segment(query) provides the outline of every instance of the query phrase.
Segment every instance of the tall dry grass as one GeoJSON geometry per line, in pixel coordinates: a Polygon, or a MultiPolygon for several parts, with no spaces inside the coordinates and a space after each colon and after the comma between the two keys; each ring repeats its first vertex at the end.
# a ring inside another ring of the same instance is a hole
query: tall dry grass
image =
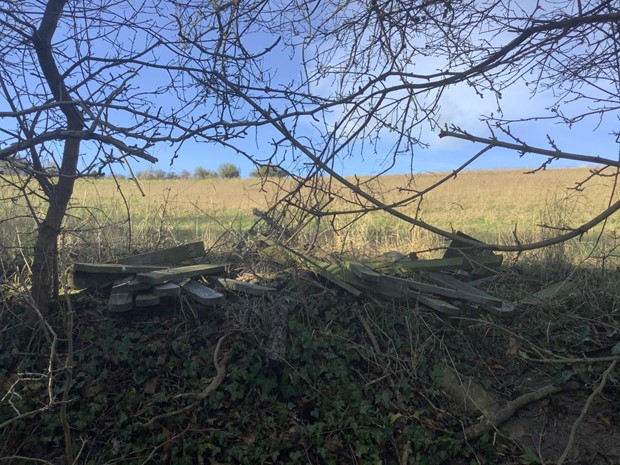
{"type": "MultiPolygon", "coordinates": [[[[151,180],[141,182],[141,190],[132,180],[121,180],[118,185],[111,179],[78,181],[66,224],[65,244],[77,255],[94,260],[103,260],[113,255],[202,238],[208,245],[223,241],[234,241],[236,233],[247,229],[256,219],[252,214],[252,208],[265,209],[281,194],[275,186],[255,179],[151,180]]],[[[578,226],[619,198],[613,190],[613,178],[594,178],[581,192],[570,189],[589,175],[587,169],[545,170],[529,176],[518,170],[465,172],[424,196],[420,202],[402,209],[406,213],[447,230],[460,230],[487,242],[511,242],[516,234],[524,242],[548,236],[553,232],[541,225],[563,228],[578,226]]],[[[324,248],[359,255],[375,255],[389,250],[418,251],[443,246],[442,240],[418,228],[414,228],[382,212],[375,212],[364,216],[346,228],[352,217],[345,216],[321,223],[316,235],[324,248]]],[[[31,238],[34,225],[23,204],[3,205],[0,216],[0,239],[3,245],[19,246],[31,238]]],[[[383,176],[369,184],[387,202],[399,199],[415,190],[422,190],[438,180],[443,174],[424,174],[413,177],[401,176],[383,176]]],[[[600,228],[571,243],[571,255],[586,256],[596,239],[600,228]]],[[[609,251],[614,245],[619,218],[611,217],[606,226],[605,245],[609,251]]],[[[348,207],[342,200],[329,205],[331,209],[338,210],[348,207]]],[[[6,196],[7,186],[0,186],[6,196]]]]}

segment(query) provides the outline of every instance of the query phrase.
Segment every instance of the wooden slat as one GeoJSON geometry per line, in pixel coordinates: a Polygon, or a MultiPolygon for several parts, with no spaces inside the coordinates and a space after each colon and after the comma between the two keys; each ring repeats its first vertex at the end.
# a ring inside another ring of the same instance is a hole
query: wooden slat
{"type": "Polygon", "coordinates": [[[501,306],[502,300],[489,296],[482,296],[444,287],[434,285],[386,275],[383,279],[389,282],[396,284],[400,283],[404,287],[408,287],[413,290],[425,293],[437,295],[445,297],[469,301],[474,303],[501,306]]]}
{"type": "Polygon", "coordinates": [[[186,295],[199,303],[206,305],[214,305],[224,300],[224,295],[198,282],[190,280],[181,286],[182,292],[186,295]]]}
{"type": "Polygon", "coordinates": [[[137,255],[125,257],[115,260],[115,263],[133,265],[175,265],[187,260],[203,257],[205,254],[204,244],[201,240],[197,242],[191,243],[169,248],[137,255]]]}
{"type": "Polygon", "coordinates": [[[108,300],[108,310],[111,312],[118,313],[130,311],[133,307],[133,298],[131,293],[125,292],[113,292],[110,296],[108,300]]]}
{"type": "Polygon", "coordinates": [[[181,290],[180,285],[172,282],[168,282],[163,284],[155,285],[152,289],[152,293],[158,296],[176,296],[180,295],[181,290]]]}
{"type": "Polygon", "coordinates": [[[481,290],[471,285],[444,273],[426,272],[424,276],[437,283],[442,284],[447,287],[453,289],[462,291],[470,294],[479,295],[485,297],[493,297],[481,290]]]}
{"type": "Polygon", "coordinates": [[[158,284],[169,281],[175,281],[179,282],[186,278],[219,273],[225,270],[225,265],[204,265],[194,265],[172,268],[166,270],[154,271],[146,273],[140,273],[136,275],[139,281],[154,284],[158,284]]]}
{"type": "Polygon", "coordinates": [[[471,269],[478,266],[486,266],[488,267],[501,265],[503,258],[501,255],[483,255],[473,258],[459,257],[440,259],[419,260],[409,261],[400,260],[392,263],[367,263],[366,265],[378,272],[400,272],[433,271],[463,269],[471,269]]]}
{"type": "Polygon", "coordinates": [[[452,316],[456,316],[461,314],[461,309],[449,303],[439,299],[424,295],[419,294],[416,298],[418,302],[438,312],[452,316]]]}
{"type": "Polygon", "coordinates": [[[152,293],[145,293],[143,294],[139,294],[135,296],[135,303],[136,307],[146,307],[158,305],[160,302],[160,297],[152,293]]]}
{"type": "Polygon", "coordinates": [[[74,289],[79,289],[94,288],[103,289],[111,286],[113,282],[127,277],[127,274],[107,274],[103,275],[90,273],[83,273],[74,271],[74,272],[70,274],[70,286],[74,289]]]}
{"type": "MultiPolygon", "coordinates": [[[[479,302],[484,310],[497,315],[505,315],[514,312],[515,308],[514,304],[492,296],[468,283],[463,282],[455,278],[444,273],[424,273],[428,278],[445,286],[464,293],[466,295],[470,295],[479,296],[488,301],[479,302]]],[[[472,299],[464,299],[468,301],[472,299]]]]}
{"type": "Polygon", "coordinates": [[[148,272],[167,268],[166,266],[138,265],[108,264],[110,263],[74,263],[73,268],[74,272],[101,274],[124,274],[129,275],[144,272],[148,272]]]}
{"type": "Polygon", "coordinates": [[[227,278],[218,278],[218,282],[224,287],[229,290],[248,294],[253,295],[262,296],[267,295],[276,291],[275,288],[258,285],[252,283],[239,281],[227,278]]]}

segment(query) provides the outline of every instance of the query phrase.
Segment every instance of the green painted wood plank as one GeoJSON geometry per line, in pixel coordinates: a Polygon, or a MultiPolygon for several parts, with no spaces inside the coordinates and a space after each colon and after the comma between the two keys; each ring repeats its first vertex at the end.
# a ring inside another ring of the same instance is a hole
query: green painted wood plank
{"type": "Polygon", "coordinates": [[[461,314],[461,310],[460,308],[442,300],[425,295],[420,294],[415,298],[418,302],[438,312],[448,315],[453,316],[457,316],[461,314]]]}
{"type": "Polygon", "coordinates": [[[108,302],[108,309],[110,312],[117,313],[126,312],[132,310],[133,306],[133,298],[131,293],[125,292],[115,292],[110,295],[108,302]]]}
{"type": "Polygon", "coordinates": [[[179,284],[171,282],[165,282],[167,283],[160,284],[153,286],[152,290],[151,292],[155,295],[160,297],[167,296],[179,296],[181,291],[179,284]]]}
{"type": "Polygon", "coordinates": [[[165,266],[141,265],[126,265],[120,264],[98,263],[74,263],[73,268],[74,272],[84,273],[105,274],[123,274],[130,275],[143,272],[148,272],[168,268],[165,266]]]}
{"type": "Polygon", "coordinates": [[[195,242],[173,247],[155,251],[121,258],[114,261],[115,263],[133,265],[163,265],[165,266],[176,265],[184,261],[205,256],[205,250],[203,241],[195,242]]]}
{"type": "Polygon", "coordinates": [[[136,307],[146,307],[158,305],[160,302],[160,297],[152,293],[145,293],[143,294],[139,294],[135,296],[135,303],[136,307]]]}
{"type": "Polygon", "coordinates": [[[498,255],[482,255],[474,258],[460,257],[441,259],[418,260],[410,261],[401,260],[390,263],[373,262],[375,263],[366,263],[367,266],[380,273],[389,272],[399,272],[403,273],[421,271],[432,271],[462,269],[470,269],[475,267],[484,266],[489,267],[501,265],[504,256],[498,255]]]}
{"type": "Polygon", "coordinates": [[[268,287],[255,284],[247,282],[238,281],[233,279],[225,278],[218,278],[218,282],[225,288],[228,290],[253,295],[259,296],[263,296],[267,295],[276,291],[276,289],[272,287],[268,287]]]}
{"type": "Polygon", "coordinates": [[[146,273],[140,273],[136,275],[137,279],[142,282],[153,284],[160,284],[169,281],[175,281],[179,282],[186,278],[189,278],[204,275],[216,274],[225,271],[226,265],[218,265],[202,264],[200,265],[193,265],[171,268],[166,270],[154,271],[146,273]]]}
{"type": "Polygon", "coordinates": [[[214,290],[198,282],[191,280],[181,285],[182,293],[193,299],[195,301],[204,305],[213,305],[219,303],[224,300],[225,296],[221,293],[214,290]]]}

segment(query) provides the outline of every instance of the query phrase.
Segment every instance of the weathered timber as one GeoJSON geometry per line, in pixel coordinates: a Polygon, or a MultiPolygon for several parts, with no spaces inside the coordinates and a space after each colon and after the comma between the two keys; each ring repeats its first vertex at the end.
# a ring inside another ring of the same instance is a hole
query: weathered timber
{"type": "Polygon", "coordinates": [[[438,312],[448,315],[452,316],[456,316],[461,314],[461,309],[449,303],[439,299],[425,295],[419,294],[416,298],[418,302],[438,312]]]}
{"type": "Polygon", "coordinates": [[[160,302],[160,297],[152,293],[145,293],[143,294],[139,294],[135,296],[135,303],[136,307],[146,307],[158,305],[160,302]]]}
{"type": "MultiPolygon", "coordinates": [[[[450,258],[466,256],[470,258],[484,256],[491,256],[495,254],[492,251],[467,243],[458,239],[453,239],[444,254],[443,258],[450,258]]],[[[485,245],[484,243],[460,231],[456,231],[456,235],[466,240],[477,243],[481,246],[485,245]]]]}
{"type": "Polygon", "coordinates": [[[183,293],[197,302],[206,305],[214,305],[224,300],[224,295],[198,282],[191,280],[181,285],[181,288],[183,293]]]}
{"type": "Polygon", "coordinates": [[[117,290],[118,291],[113,291],[108,300],[108,310],[111,312],[118,313],[130,311],[133,307],[133,298],[131,293],[117,290]]]}
{"type": "Polygon", "coordinates": [[[308,257],[292,249],[277,244],[273,241],[264,237],[263,240],[273,252],[282,252],[297,262],[306,266],[314,273],[320,276],[357,297],[361,295],[361,291],[351,283],[364,287],[363,282],[358,278],[350,270],[346,270],[341,267],[308,257]]]}
{"type": "Polygon", "coordinates": [[[203,257],[205,254],[204,243],[201,241],[187,244],[174,247],[146,253],[121,258],[114,261],[114,263],[132,265],[162,265],[166,266],[175,265],[187,260],[203,257]]]}
{"type": "Polygon", "coordinates": [[[544,288],[533,294],[526,296],[518,302],[529,305],[535,305],[543,303],[555,298],[559,295],[561,291],[565,289],[568,282],[566,281],[562,281],[557,283],[552,284],[544,288]]]}
{"type": "Polygon", "coordinates": [[[378,272],[399,272],[403,273],[421,271],[434,271],[463,269],[467,270],[477,267],[489,267],[501,265],[504,256],[498,255],[482,255],[474,258],[464,257],[460,257],[437,259],[407,261],[401,260],[390,263],[366,263],[366,265],[378,272]]]}
{"type": "Polygon", "coordinates": [[[267,295],[276,291],[276,289],[272,287],[268,287],[246,282],[236,280],[227,278],[218,278],[218,282],[225,288],[228,290],[247,294],[259,296],[263,296],[267,295]]]}
{"type": "Polygon", "coordinates": [[[153,286],[153,287],[151,292],[155,295],[160,297],[169,296],[180,296],[181,288],[179,284],[171,282],[165,283],[153,286]]]}
{"type": "Polygon", "coordinates": [[[213,265],[203,264],[201,265],[193,265],[171,268],[166,270],[154,271],[146,273],[140,273],[136,275],[137,279],[142,282],[153,284],[160,284],[169,281],[175,281],[180,282],[186,278],[219,273],[224,271],[226,267],[223,265],[213,265]]]}
{"type": "Polygon", "coordinates": [[[456,299],[464,300],[475,303],[482,304],[487,304],[497,306],[501,306],[503,300],[488,296],[483,296],[475,294],[471,294],[461,291],[453,289],[401,278],[386,275],[383,279],[396,285],[399,284],[412,290],[425,293],[456,299]]]}
{"type": "Polygon", "coordinates": [[[75,271],[70,274],[70,287],[74,289],[80,289],[93,288],[104,289],[112,285],[116,281],[126,278],[131,275],[125,273],[115,274],[98,274],[77,272],[75,271]]]}
{"type": "MultiPolygon", "coordinates": [[[[481,290],[469,284],[455,278],[444,273],[437,273],[427,272],[425,274],[428,278],[449,288],[462,292],[466,296],[479,296],[486,300],[477,302],[486,310],[497,315],[505,315],[514,312],[515,308],[514,304],[492,296],[481,290]]],[[[470,300],[472,299],[465,298],[465,300],[470,300]]]]}
{"type": "Polygon", "coordinates": [[[352,272],[356,276],[366,282],[373,283],[381,282],[382,275],[376,272],[371,268],[359,262],[351,260],[344,260],[343,263],[344,267],[352,272]]]}
{"type": "Polygon", "coordinates": [[[146,283],[139,280],[138,280],[136,276],[132,276],[126,283],[127,287],[129,291],[134,292],[146,290],[152,287],[152,284],[146,283]]]}
{"type": "Polygon", "coordinates": [[[123,274],[130,275],[138,273],[166,269],[166,266],[142,265],[126,265],[120,264],[98,263],[74,263],[73,268],[74,272],[98,274],[123,274]]]}

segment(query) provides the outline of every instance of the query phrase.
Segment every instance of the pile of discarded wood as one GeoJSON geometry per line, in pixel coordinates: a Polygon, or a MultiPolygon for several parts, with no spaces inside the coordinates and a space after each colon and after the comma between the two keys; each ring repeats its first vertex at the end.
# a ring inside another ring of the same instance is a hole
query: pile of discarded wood
{"type": "MultiPolygon", "coordinates": [[[[458,278],[464,276],[472,277],[475,273],[501,265],[503,257],[454,240],[442,259],[418,260],[416,256],[396,255],[382,262],[367,263],[330,257],[329,261],[320,260],[264,238],[262,242],[265,254],[275,261],[282,263],[293,261],[306,268],[325,281],[355,296],[373,297],[391,300],[406,300],[415,302],[447,315],[457,315],[467,308],[475,308],[498,315],[514,313],[515,306],[511,303],[490,295],[476,287],[474,282],[467,282],[458,278]]],[[[76,263],[73,268],[73,288],[110,289],[107,308],[112,312],[126,312],[135,308],[157,306],[165,299],[179,299],[182,295],[202,305],[213,305],[222,301],[226,290],[255,295],[265,295],[274,292],[274,288],[227,278],[227,265],[213,264],[197,264],[181,265],[185,262],[204,260],[205,250],[202,241],[121,259],[111,263],[76,263]],[[209,287],[213,283],[217,288],[209,287]]],[[[464,239],[473,240],[461,234],[464,239]]]]}
{"type": "MultiPolygon", "coordinates": [[[[157,306],[166,298],[178,299],[183,295],[202,305],[214,305],[224,300],[224,294],[197,280],[201,277],[226,273],[226,265],[200,264],[177,266],[185,262],[203,259],[205,255],[204,242],[196,242],[180,246],[143,254],[126,257],[111,263],[74,263],[72,275],[72,287],[76,289],[90,288],[109,289],[108,308],[110,312],[126,312],[135,308],[157,306]]],[[[276,289],[222,277],[212,279],[223,289],[255,295],[264,295],[276,289]]]]}
{"type": "MultiPolygon", "coordinates": [[[[271,254],[272,259],[283,263],[291,259],[315,273],[334,285],[355,296],[364,296],[377,297],[389,300],[407,300],[419,303],[438,312],[449,315],[459,315],[464,310],[474,308],[498,315],[512,314],[516,308],[514,304],[490,295],[475,286],[476,282],[467,282],[458,278],[460,276],[471,278],[477,274],[484,274],[501,265],[503,257],[457,240],[452,242],[441,259],[420,260],[416,257],[395,253],[385,261],[366,263],[331,256],[329,261],[319,260],[265,239],[266,252],[271,254]]],[[[461,233],[456,234],[470,241],[476,240],[461,233]]],[[[483,277],[478,282],[488,279],[483,277]]]]}

